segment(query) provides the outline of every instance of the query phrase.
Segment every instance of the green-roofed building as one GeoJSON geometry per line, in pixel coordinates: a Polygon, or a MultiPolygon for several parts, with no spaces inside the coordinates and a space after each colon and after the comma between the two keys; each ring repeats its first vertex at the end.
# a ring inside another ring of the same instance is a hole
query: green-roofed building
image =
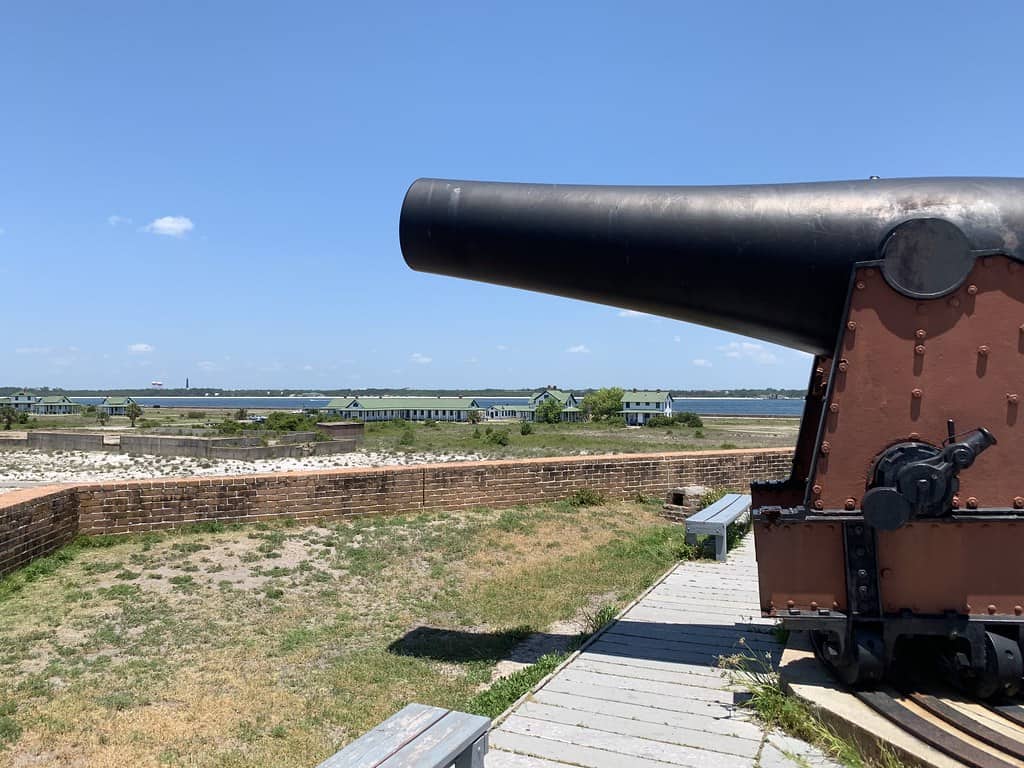
{"type": "Polygon", "coordinates": [[[583,414],[577,399],[573,393],[550,387],[531,395],[528,405],[497,403],[488,408],[487,415],[488,419],[504,420],[513,419],[523,421],[536,421],[536,408],[546,400],[551,399],[557,400],[562,405],[561,420],[567,422],[577,422],[583,420],[583,414]]]}
{"type": "Polygon", "coordinates": [[[108,396],[96,407],[99,411],[104,412],[110,416],[127,416],[127,408],[132,404],[137,404],[133,398],[129,397],[116,397],[108,396]]]}
{"type": "Polygon", "coordinates": [[[22,390],[17,392],[10,396],[7,404],[11,406],[14,410],[19,411],[30,412],[35,404],[40,400],[39,396],[27,391],[22,390]]]}
{"type": "Polygon", "coordinates": [[[45,396],[38,400],[31,408],[32,412],[41,415],[74,415],[80,413],[82,409],[82,405],[71,400],[66,395],[55,395],[51,396],[45,396]]]}
{"type": "Polygon", "coordinates": [[[672,416],[673,398],[670,392],[664,391],[642,391],[632,390],[624,393],[621,400],[622,408],[619,413],[623,415],[627,425],[634,426],[643,426],[651,416],[659,415],[666,416],[672,416]]]}
{"type": "Polygon", "coordinates": [[[481,412],[481,408],[473,398],[459,396],[413,397],[371,396],[363,397],[352,396],[332,399],[322,411],[347,419],[359,419],[365,422],[394,420],[421,421],[431,420],[438,421],[461,422],[468,421],[471,411],[481,412]]]}

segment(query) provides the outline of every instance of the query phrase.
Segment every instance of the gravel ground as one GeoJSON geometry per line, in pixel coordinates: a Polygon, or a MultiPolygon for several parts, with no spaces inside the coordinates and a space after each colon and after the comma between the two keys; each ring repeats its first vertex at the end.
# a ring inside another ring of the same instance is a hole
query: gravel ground
{"type": "Polygon", "coordinates": [[[184,476],[214,476],[357,467],[373,467],[476,460],[483,458],[476,454],[454,454],[359,452],[314,457],[269,459],[249,461],[123,454],[99,452],[18,450],[0,453],[0,493],[18,488],[55,483],[107,482],[121,480],[184,476]]]}

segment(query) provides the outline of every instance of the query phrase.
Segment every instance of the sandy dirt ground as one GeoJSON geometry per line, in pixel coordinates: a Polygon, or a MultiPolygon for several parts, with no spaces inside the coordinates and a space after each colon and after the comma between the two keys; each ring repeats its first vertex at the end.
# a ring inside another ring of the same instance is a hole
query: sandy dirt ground
{"type": "Polygon", "coordinates": [[[477,454],[357,452],[314,457],[270,459],[250,461],[105,453],[101,452],[20,450],[0,452],[0,493],[20,488],[57,483],[104,482],[130,479],[142,479],[179,476],[215,476],[358,467],[377,467],[439,462],[468,461],[481,459],[477,454]]]}

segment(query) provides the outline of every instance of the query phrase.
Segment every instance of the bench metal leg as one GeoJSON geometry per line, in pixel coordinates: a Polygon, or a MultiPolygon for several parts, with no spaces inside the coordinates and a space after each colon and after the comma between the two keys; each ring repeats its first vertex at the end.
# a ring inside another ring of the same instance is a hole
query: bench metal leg
{"type": "Polygon", "coordinates": [[[715,537],[716,553],[716,561],[725,561],[727,558],[727,537],[724,533],[715,537]]]}
{"type": "Polygon", "coordinates": [[[455,760],[452,768],[484,768],[484,758],[488,748],[488,735],[484,734],[477,739],[474,743],[455,760]]]}

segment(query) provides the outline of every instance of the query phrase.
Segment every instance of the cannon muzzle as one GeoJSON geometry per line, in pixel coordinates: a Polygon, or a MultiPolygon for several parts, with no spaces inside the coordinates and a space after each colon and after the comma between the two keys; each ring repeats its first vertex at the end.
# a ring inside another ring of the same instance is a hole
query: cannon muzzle
{"type": "MultiPolygon", "coordinates": [[[[1024,247],[1024,179],[949,178],[876,180],[778,185],[679,187],[574,186],[420,179],[409,188],[401,211],[400,234],[402,253],[411,268],[601,303],[714,327],[814,353],[830,353],[834,347],[853,263],[880,259],[887,239],[898,225],[913,219],[942,219],[960,229],[969,252],[1000,252],[1021,259],[1024,247]]],[[[927,253],[923,262],[912,262],[913,269],[927,269],[927,253]]]]}

